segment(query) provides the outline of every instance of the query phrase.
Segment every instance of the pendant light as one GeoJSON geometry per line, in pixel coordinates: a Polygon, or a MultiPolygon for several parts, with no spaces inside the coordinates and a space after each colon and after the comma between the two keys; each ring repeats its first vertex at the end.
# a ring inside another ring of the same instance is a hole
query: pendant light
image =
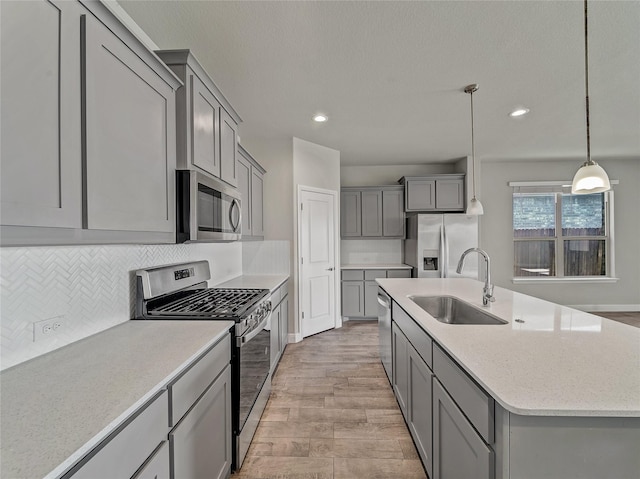
{"type": "Polygon", "coordinates": [[[604,169],[591,159],[590,142],[589,102],[588,77],[588,41],[587,4],[587,0],[584,0],[584,21],[585,43],[585,88],[586,98],[585,102],[586,116],[587,152],[587,160],[577,171],[573,179],[571,192],[574,194],[584,194],[597,193],[609,190],[611,188],[608,176],[604,169]]]}
{"type": "Polygon", "coordinates": [[[478,84],[472,84],[464,87],[464,92],[470,94],[471,102],[471,135],[472,157],[472,169],[473,175],[472,180],[473,196],[469,203],[466,214],[471,215],[483,215],[483,207],[480,201],[476,197],[476,186],[475,173],[476,169],[475,158],[474,131],[473,97],[473,93],[478,90],[478,84]]]}

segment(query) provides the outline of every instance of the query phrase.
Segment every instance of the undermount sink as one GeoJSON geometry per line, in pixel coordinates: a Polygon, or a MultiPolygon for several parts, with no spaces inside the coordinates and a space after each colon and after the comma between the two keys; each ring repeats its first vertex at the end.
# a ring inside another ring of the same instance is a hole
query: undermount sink
{"type": "Polygon", "coordinates": [[[477,308],[468,303],[451,296],[419,296],[415,295],[408,298],[440,322],[450,324],[481,324],[493,325],[506,324],[508,322],[477,308]]]}

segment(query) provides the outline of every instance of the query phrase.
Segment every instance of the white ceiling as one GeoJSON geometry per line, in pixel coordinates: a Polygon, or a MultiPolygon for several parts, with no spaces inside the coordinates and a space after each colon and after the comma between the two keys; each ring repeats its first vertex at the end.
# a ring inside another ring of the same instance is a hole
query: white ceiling
{"type": "MultiPolygon", "coordinates": [[[[243,119],[242,140],[274,142],[294,136],[341,151],[342,165],[412,164],[443,161],[470,155],[470,97],[462,91],[465,85],[478,82],[480,89],[474,96],[476,139],[476,155],[478,159],[584,158],[586,150],[584,99],[584,32],[582,1],[297,1],[119,1],[121,6],[161,49],[190,48],[243,119]],[[511,109],[521,104],[531,109],[529,115],[517,120],[507,117],[511,109]],[[329,122],[317,125],[310,119],[317,111],[329,115],[329,122]]],[[[608,157],[640,159],[640,0],[589,2],[589,72],[592,154],[598,162],[608,157]]]]}

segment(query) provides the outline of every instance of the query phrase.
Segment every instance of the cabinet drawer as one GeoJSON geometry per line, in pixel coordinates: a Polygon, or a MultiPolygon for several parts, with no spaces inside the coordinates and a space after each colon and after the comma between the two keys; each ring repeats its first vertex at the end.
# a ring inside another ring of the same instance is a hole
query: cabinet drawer
{"type": "Polygon", "coordinates": [[[169,425],[174,426],[190,408],[205,390],[230,362],[231,352],[230,335],[228,334],[210,350],[181,376],[169,386],[169,398],[170,404],[169,425]]]}
{"type": "Polygon", "coordinates": [[[432,358],[433,342],[430,336],[416,324],[416,322],[393,301],[392,308],[392,318],[400,328],[429,367],[432,368],[432,358]]]}
{"type": "Polygon", "coordinates": [[[471,379],[437,344],[433,351],[433,370],[436,376],[465,415],[479,433],[488,444],[492,444],[494,440],[494,400],[471,379]]]}
{"type": "Polygon", "coordinates": [[[365,279],[364,278],[364,271],[362,270],[343,270],[342,273],[342,279],[343,281],[348,280],[346,281],[352,280],[356,281],[365,279]]]}
{"type": "Polygon", "coordinates": [[[411,278],[411,270],[409,269],[399,269],[397,270],[388,270],[387,273],[387,278],[411,278]]]}
{"type": "Polygon", "coordinates": [[[370,281],[370,280],[374,280],[377,278],[386,278],[387,276],[387,271],[385,270],[365,270],[364,273],[364,279],[370,281]]]}
{"type": "Polygon", "coordinates": [[[66,477],[73,477],[73,479],[110,479],[116,477],[131,477],[149,457],[163,440],[165,440],[168,431],[167,422],[168,401],[167,392],[163,390],[158,397],[145,407],[140,413],[121,429],[119,428],[90,459],[75,472],[66,477]]]}

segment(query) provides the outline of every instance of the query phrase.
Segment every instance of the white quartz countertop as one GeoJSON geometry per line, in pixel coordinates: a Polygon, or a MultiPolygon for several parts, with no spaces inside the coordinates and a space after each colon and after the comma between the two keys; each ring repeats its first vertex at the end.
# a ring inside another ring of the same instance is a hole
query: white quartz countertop
{"type": "Polygon", "coordinates": [[[383,289],[504,408],[514,413],[524,415],[569,416],[617,416],[640,417],[640,329],[591,314],[498,287],[494,290],[495,302],[486,307],[482,306],[482,282],[469,279],[377,279],[383,289]],[[454,325],[439,322],[409,299],[411,295],[437,296],[448,295],[457,297],[507,321],[504,325],[454,325]]]}
{"type": "Polygon", "coordinates": [[[185,368],[226,334],[234,323],[230,321],[128,321],[107,330],[3,371],[0,376],[1,409],[0,413],[1,441],[0,450],[2,458],[0,473],[1,478],[27,478],[58,477],[107,436],[117,426],[180,374],[185,368]]]}
{"type": "Polygon", "coordinates": [[[394,269],[409,269],[413,268],[409,265],[404,264],[382,263],[377,264],[342,264],[341,267],[342,270],[348,270],[381,269],[387,269],[385,270],[394,269]]]}
{"type": "Polygon", "coordinates": [[[250,288],[269,289],[272,293],[290,277],[287,275],[242,275],[232,279],[216,285],[215,287],[226,288],[250,288]]]}

